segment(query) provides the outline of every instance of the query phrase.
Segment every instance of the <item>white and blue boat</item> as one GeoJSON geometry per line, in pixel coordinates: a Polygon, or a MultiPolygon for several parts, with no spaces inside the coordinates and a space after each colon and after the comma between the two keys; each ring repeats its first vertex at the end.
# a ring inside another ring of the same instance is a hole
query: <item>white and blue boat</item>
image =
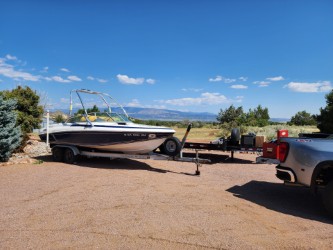
{"type": "Polygon", "coordinates": [[[70,109],[69,118],[65,123],[53,124],[49,126],[48,130],[45,128],[41,129],[39,135],[42,141],[46,141],[48,131],[50,147],[61,145],[69,145],[77,147],[78,149],[102,151],[113,152],[128,154],[145,154],[153,151],[161,146],[167,139],[172,137],[175,132],[173,129],[166,127],[145,125],[133,123],[122,106],[120,105],[108,94],[89,90],[79,89],[81,90],[72,90],[70,94],[70,109]],[[105,110],[102,112],[88,112],[83,101],[83,95],[89,96],[88,101],[89,103],[91,95],[98,96],[105,110]],[[73,102],[73,93],[76,93],[83,110],[80,114],[73,114],[73,105],[78,104],[73,102]]]}

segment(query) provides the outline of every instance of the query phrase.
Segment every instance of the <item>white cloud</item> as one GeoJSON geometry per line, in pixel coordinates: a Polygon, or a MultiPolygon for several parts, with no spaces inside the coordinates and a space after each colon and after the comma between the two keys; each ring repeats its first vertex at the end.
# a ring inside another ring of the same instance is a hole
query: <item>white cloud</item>
{"type": "Polygon", "coordinates": [[[104,83],[109,82],[107,80],[103,79],[97,78],[97,81],[101,83],[104,83]]]}
{"type": "MultiPolygon", "coordinates": [[[[62,77],[58,76],[55,76],[51,77],[51,80],[62,83],[67,83],[72,82],[68,79],[63,79],[62,77]]],[[[48,79],[50,79],[49,77],[48,79]]]]}
{"type": "Polygon", "coordinates": [[[269,81],[254,81],[256,82],[252,82],[257,85],[259,86],[257,87],[268,87],[270,83],[269,81]]]}
{"type": "MultiPolygon", "coordinates": [[[[20,81],[21,80],[27,81],[31,81],[35,82],[40,80],[41,76],[37,75],[33,75],[30,73],[22,71],[15,70],[14,66],[9,64],[4,61],[7,59],[0,58],[0,75],[2,75],[11,79],[20,81]]],[[[8,55],[5,57],[13,57],[9,55],[8,55]]],[[[14,59],[9,59],[12,60],[14,59]]]]}
{"type": "Polygon", "coordinates": [[[184,88],[180,90],[183,90],[181,91],[188,92],[200,92],[204,89],[189,88],[184,88]]]}
{"type": "Polygon", "coordinates": [[[61,68],[60,70],[64,72],[71,72],[66,68],[61,68]]]}
{"type": "Polygon", "coordinates": [[[218,82],[223,81],[225,83],[231,83],[236,81],[236,79],[226,78],[219,75],[214,78],[209,78],[209,81],[212,82],[218,82]]]}
{"type": "Polygon", "coordinates": [[[149,84],[155,84],[156,80],[149,78],[150,79],[146,79],[146,82],[149,84]]]}
{"type": "Polygon", "coordinates": [[[295,92],[312,93],[323,92],[327,92],[333,89],[333,88],[330,81],[322,81],[324,82],[309,83],[295,82],[291,82],[284,86],[286,88],[290,89],[290,90],[295,92]]]}
{"type": "Polygon", "coordinates": [[[9,54],[7,54],[6,57],[6,59],[11,60],[12,60],[16,61],[17,59],[17,57],[15,56],[13,56],[9,54]]]}
{"type": "Polygon", "coordinates": [[[236,102],[242,102],[242,101],[244,98],[244,96],[236,96],[236,102]]]}
{"type": "Polygon", "coordinates": [[[164,105],[145,105],[141,104],[139,100],[137,99],[132,99],[132,101],[131,102],[126,104],[126,105],[123,106],[128,107],[134,107],[149,108],[161,109],[165,109],[167,107],[164,105]]]}
{"type": "Polygon", "coordinates": [[[280,81],[284,80],[284,77],[282,76],[277,76],[275,77],[270,77],[266,78],[266,80],[273,81],[280,81]]]}
{"type": "Polygon", "coordinates": [[[223,77],[221,76],[217,76],[214,78],[209,78],[209,81],[212,82],[217,82],[222,81],[223,77]]]}
{"type": "Polygon", "coordinates": [[[238,79],[242,81],[247,81],[248,79],[248,77],[239,77],[238,79]]]}
{"type": "Polygon", "coordinates": [[[245,85],[232,85],[231,88],[238,89],[246,89],[249,87],[245,85]]]}
{"type": "Polygon", "coordinates": [[[82,79],[76,76],[72,75],[73,76],[68,76],[67,79],[71,81],[82,81],[82,79]]]}
{"type": "Polygon", "coordinates": [[[169,104],[169,105],[182,106],[201,105],[215,105],[220,104],[233,102],[233,100],[229,99],[223,95],[222,95],[218,93],[214,93],[204,92],[206,93],[202,93],[200,97],[192,98],[183,98],[166,100],[159,101],[162,103],[169,104]]]}
{"type": "Polygon", "coordinates": [[[133,100],[125,106],[129,107],[142,107],[142,106],[138,99],[133,99],[133,100]]]}
{"type": "Polygon", "coordinates": [[[145,79],[143,78],[131,78],[126,75],[124,75],[118,74],[117,77],[119,82],[123,83],[124,84],[128,84],[139,85],[144,83],[145,79]]]}
{"type": "Polygon", "coordinates": [[[87,79],[93,81],[95,80],[101,83],[105,83],[109,81],[108,80],[100,78],[97,78],[92,76],[88,76],[87,79]]]}
{"type": "Polygon", "coordinates": [[[275,76],[273,77],[267,77],[266,80],[274,82],[280,81],[284,80],[283,76],[275,76]]]}
{"type": "Polygon", "coordinates": [[[40,72],[44,73],[48,72],[49,68],[48,66],[47,66],[43,68],[40,72]]]}
{"type": "Polygon", "coordinates": [[[61,98],[60,101],[61,103],[65,103],[66,104],[70,103],[70,99],[66,98],[61,98]]]}
{"type": "Polygon", "coordinates": [[[224,78],[224,82],[227,83],[231,83],[236,81],[236,79],[224,78]]]}

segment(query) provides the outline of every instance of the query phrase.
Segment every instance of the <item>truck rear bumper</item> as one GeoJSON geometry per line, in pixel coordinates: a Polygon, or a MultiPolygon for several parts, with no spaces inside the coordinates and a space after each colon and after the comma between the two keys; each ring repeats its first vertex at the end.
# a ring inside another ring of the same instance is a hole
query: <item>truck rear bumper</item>
{"type": "Polygon", "coordinates": [[[292,169],[278,165],[276,168],[276,177],[283,181],[288,182],[295,183],[297,180],[296,176],[292,169]]]}

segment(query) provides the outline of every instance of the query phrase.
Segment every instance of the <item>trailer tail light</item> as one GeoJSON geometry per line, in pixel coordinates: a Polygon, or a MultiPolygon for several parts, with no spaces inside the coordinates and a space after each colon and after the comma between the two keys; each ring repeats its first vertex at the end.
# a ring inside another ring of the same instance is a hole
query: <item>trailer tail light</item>
{"type": "Polygon", "coordinates": [[[278,140],[283,137],[288,137],[288,130],[278,130],[277,133],[277,138],[278,140]]]}
{"type": "Polygon", "coordinates": [[[284,162],[286,159],[288,154],[289,148],[289,144],[286,142],[280,142],[278,152],[279,150],[278,160],[279,158],[280,162],[284,162]]]}

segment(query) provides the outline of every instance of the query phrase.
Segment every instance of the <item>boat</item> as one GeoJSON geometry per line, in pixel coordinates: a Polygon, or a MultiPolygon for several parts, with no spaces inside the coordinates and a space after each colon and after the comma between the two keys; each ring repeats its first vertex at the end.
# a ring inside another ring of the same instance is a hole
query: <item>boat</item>
{"type": "MultiPolygon", "coordinates": [[[[83,89],[78,89],[70,91],[70,108],[69,117],[66,122],[53,124],[41,130],[39,135],[42,141],[47,141],[47,136],[51,148],[61,145],[74,146],[80,149],[95,151],[100,151],[113,152],[127,154],[146,154],[153,151],[161,146],[168,139],[172,139],[175,132],[176,131],[168,127],[144,125],[132,122],[124,108],[115,101],[109,94],[83,89]],[[91,95],[99,97],[99,105],[103,105],[104,111],[100,112],[96,105],[91,109],[87,109],[83,97],[89,95],[88,101],[90,102],[91,95]],[[72,107],[78,103],[73,103],[73,93],[76,93],[79,101],[83,109],[78,110],[75,114],[72,107]]],[[[174,142],[178,148],[178,140],[172,141],[168,148],[171,146],[171,155],[175,151],[174,142]]]]}

